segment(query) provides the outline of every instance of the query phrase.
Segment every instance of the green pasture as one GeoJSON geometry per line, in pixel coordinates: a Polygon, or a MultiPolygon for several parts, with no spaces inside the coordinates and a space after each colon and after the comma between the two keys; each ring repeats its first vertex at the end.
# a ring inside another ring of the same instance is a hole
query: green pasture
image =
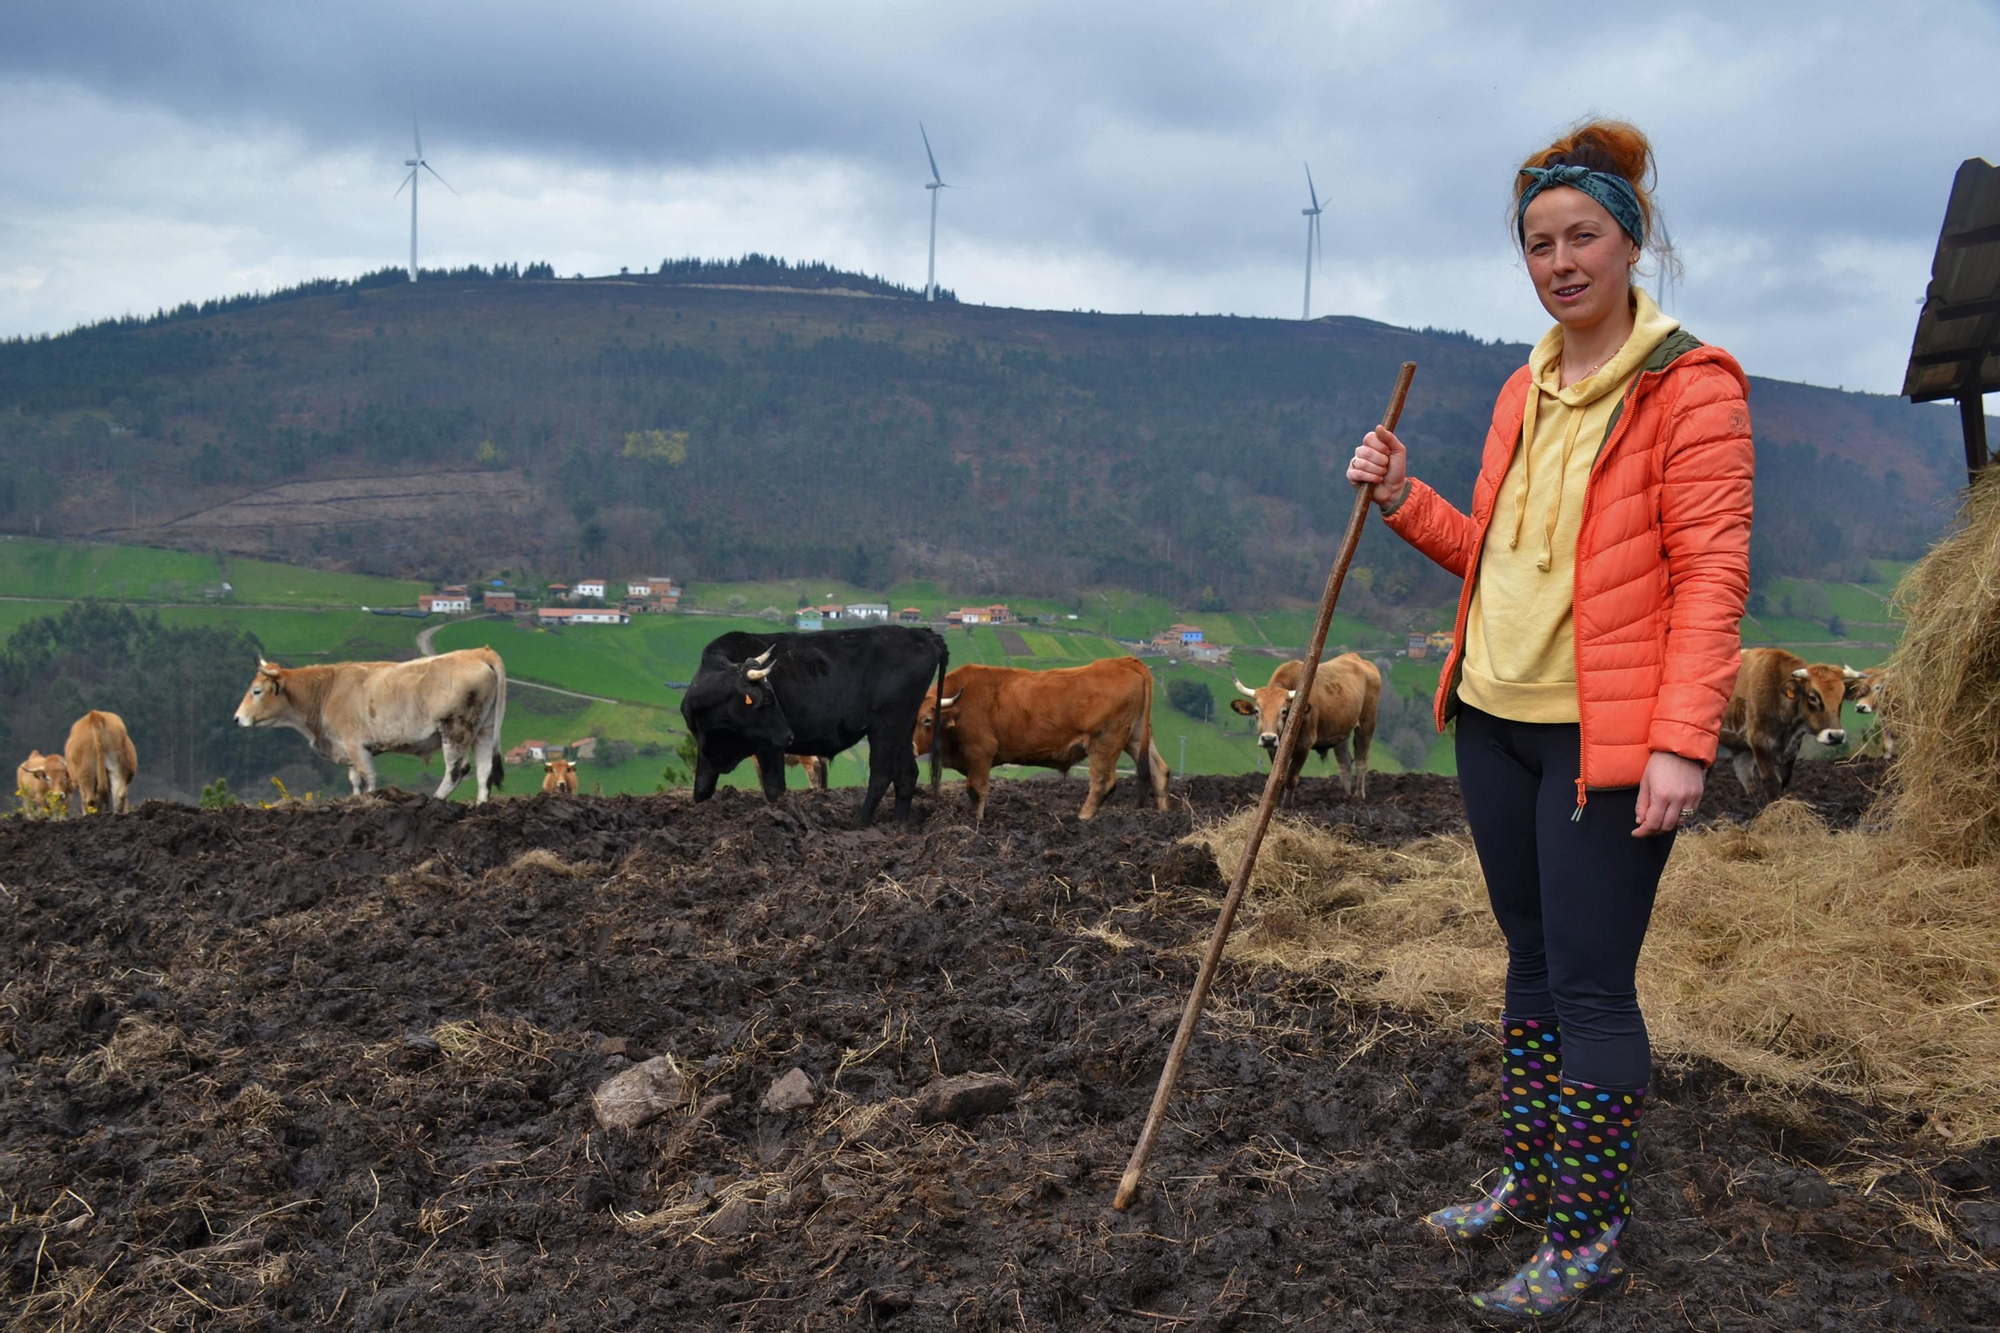
{"type": "Polygon", "coordinates": [[[500,653],[511,675],[585,693],[677,710],[680,692],[667,689],[664,681],[690,679],[708,642],[731,629],[768,632],[778,627],[753,618],[667,614],[637,616],[627,625],[582,625],[553,630],[503,619],[471,619],[447,625],[434,638],[439,651],[486,645],[500,653]]]}
{"type": "Polygon", "coordinates": [[[67,600],[91,598],[122,602],[201,602],[204,590],[228,581],[234,590],[230,601],[242,604],[314,606],[410,605],[431,586],[425,583],[329,572],[263,561],[136,546],[89,544],[23,537],[0,537],[0,596],[23,596],[67,600]]]}

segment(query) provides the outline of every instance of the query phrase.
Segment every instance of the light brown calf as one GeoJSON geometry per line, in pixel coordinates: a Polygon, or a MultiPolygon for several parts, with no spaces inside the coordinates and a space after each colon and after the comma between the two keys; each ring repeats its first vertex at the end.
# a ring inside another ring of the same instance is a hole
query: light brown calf
{"type": "Polygon", "coordinates": [[[573,796],[578,793],[578,778],[576,765],[569,761],[560,759],[544,762],[545,774],[542,786],[543,793],[563,793],[573,796]]]}
{"type": "Polygon", "coordinates": [[[107,808],[114,813],[129,812],[129,787],[137,772],[136,750],[119,715],[94,709],[75,722],[66,741],[64,758],[86,814],[107,808]]]}
{"type": "Polygon", "coordinates": [[[30,818],[50,817],[59,811],[66,816],[69,810],[69,795],[76,789],[64,757],[58,754],[43,755],[39,750],[33,750],[28,758],[17,769],[17,792],[24,814],[30,818]]]}
{"type": "MultiPolygon", "coordinates": [[[[810,790],[828,790],[828,759],[815,755],[788,754],[783,757],[786,768],[798,767],[803,770],[810,790]]],[[[757,759],[760,775],[763,770],[763,760],[757,759]]]]}

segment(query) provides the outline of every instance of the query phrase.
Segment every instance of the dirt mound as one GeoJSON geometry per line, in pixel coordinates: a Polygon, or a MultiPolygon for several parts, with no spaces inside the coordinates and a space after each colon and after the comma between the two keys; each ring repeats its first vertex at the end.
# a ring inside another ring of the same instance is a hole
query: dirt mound
{"type": "MultiPolygon", "coordinates": [[[[1413,1224],[1493,1164],[1488,1040],[1345,1002],[1324,982],[1232,968],[1219,984],[1137,1206],[1115,1215],[1108,1201],[1137,1131],[1221,884],[1213,859],[1176,839],[1258,793],[1258,780],[1195,779],[1166,814],[1133,809],[1129,790],[1092,824],[1075,821],[1080,783],[1001,786],[982,831],[920,794],[918,828],[848,828],[854,794],[610,800],[526,799],[471,809],[404,795],[312,809],[200,812],[152,804],[121,820],[0,826],[0,876],[9,912],[0,995],[0,1281],[16,1328],[1056,1328],[1456,1327],[1453,1293],[1501,1274],[1525,1252],[1433,1247],[1413,1224]],[[592,1092],[613,1075],[655,1058],[658,1117],[630,1131],[600,1128],[592,1092]]],[[[1590,1318],[1616,1328],[1961,1328],[2000,1320],[2000,1154],[1932,1147],[1916,1123],[1827,1098],[1777,1116],[1708,1064],[1663,1068],[1642,1151],[1630,1293],[1590,1318]]],[[[1308,777],[1299,808],[1385,846],[1457,823],[1448,780],[1391,778],[1362,806],[1308,777]]],[[[1821,766],[1819,801],[1864,809],[1863,771],[1821,766]]]]}

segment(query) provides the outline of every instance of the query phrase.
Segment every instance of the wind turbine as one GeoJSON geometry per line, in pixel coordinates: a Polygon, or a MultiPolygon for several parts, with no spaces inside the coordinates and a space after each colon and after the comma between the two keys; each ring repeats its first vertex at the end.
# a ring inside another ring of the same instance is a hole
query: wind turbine
{"type": "Polygon", "coordinates": [[[1316,191],[1311,178],[1309,163],[1306,167],[1311,207],[1300,211],[1308,220],[1308,228],[1304,296],[1302,320],[1310,320],[1311,281],[1316,256],[1323,261],[1323,248],[1321,243],[1320,216],[1323,210],[1317,198],[1316,191]]]}
{"type": "Polygon", "coordinates": [[[415,155],[403,164],[411,169],[396,192],[399,196],[404,186],[408,186],[411,193],[411,225],[410,258],[408,270],[409,281],[416,282],[418,274],[418,189],[420,172],[427,171],[456,196],[458,192],[428,164],[424,157],[421,145],[420,130],[413,113],[413,132],[415,155]]]}
{"type": "Polygon", "coordinates": [[[925,291],[925,300],[935,300],[935,259],[938,192],[945,188],[953,188],[942,181],[932,149],[928,142],[927,132],[920,121],[920,133],[923,138],[934,181],[925,184],[926,190],[931,192],[931,211],[929,261],[925,291]]]}

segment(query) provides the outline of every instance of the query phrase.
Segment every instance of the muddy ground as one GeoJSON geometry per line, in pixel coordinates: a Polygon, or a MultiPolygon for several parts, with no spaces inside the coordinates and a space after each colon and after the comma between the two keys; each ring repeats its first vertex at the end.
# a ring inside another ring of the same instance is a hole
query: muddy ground
{"type": "MultiPolygon", "coordinates": [[[[1177,782],[1172,812],[1135,811],[1129,788],[1091,825],[1074,820],[1081,783],[1002,784],[981,831],[920,796],[918,828],[848,828],[855,793],[791,794],[779,808],[727,789],[715,799],[513,800],[476,810],[401,794],[321,808],[202,812],[156,804],[116,821],[0,825],[0,875],[8,916],[0,978],[0,1285],[13,1328],[587,1329],[1454,1328],[1454,1293],[1508,1272],[1530,1245],[1452,1249],[1424,1240],[1416,1223],[1494,1164],[1491,1039],[1345,1002],[1340,978],[1224,972],[1135,1208],[1119,1215],[1108,1204],[1143,1116],[1221,886],[1213,861],[1176,839],[1259,792],[1248,778],[1177,782]],[[633,1131],[600,1128],[591,1091],[617,1072],[668,1054],[684,1077],[669,1112],[633,1131]],[[932,1121],[941,1080],[972,1072],[1013,1079],[1013,1103],[977,1119],[932,1121]],[[795,1068],[811,1082],[812,1106],[761,1110],[770,1085],[795,1068]]],[[[1641,1146],[1628,1289],[1574,1326],[1630,1329],[1958,1329],[2000,1322],[2000,1152],[1942,1147],[1915,1116],[1822,1099],[1790,1110],[1698,1061],[1663,1066],[1641,1146]]],[[[1457,792],[1448,778],[1377,778],[1365,804],[1308,777],[1299,811],[1388,844],[1458,824],[1457,792]]],[[[1880,766],[1815,764],[1802,771],[1801,792],[1840,823],[1860,817],[1880,766]]]]}

